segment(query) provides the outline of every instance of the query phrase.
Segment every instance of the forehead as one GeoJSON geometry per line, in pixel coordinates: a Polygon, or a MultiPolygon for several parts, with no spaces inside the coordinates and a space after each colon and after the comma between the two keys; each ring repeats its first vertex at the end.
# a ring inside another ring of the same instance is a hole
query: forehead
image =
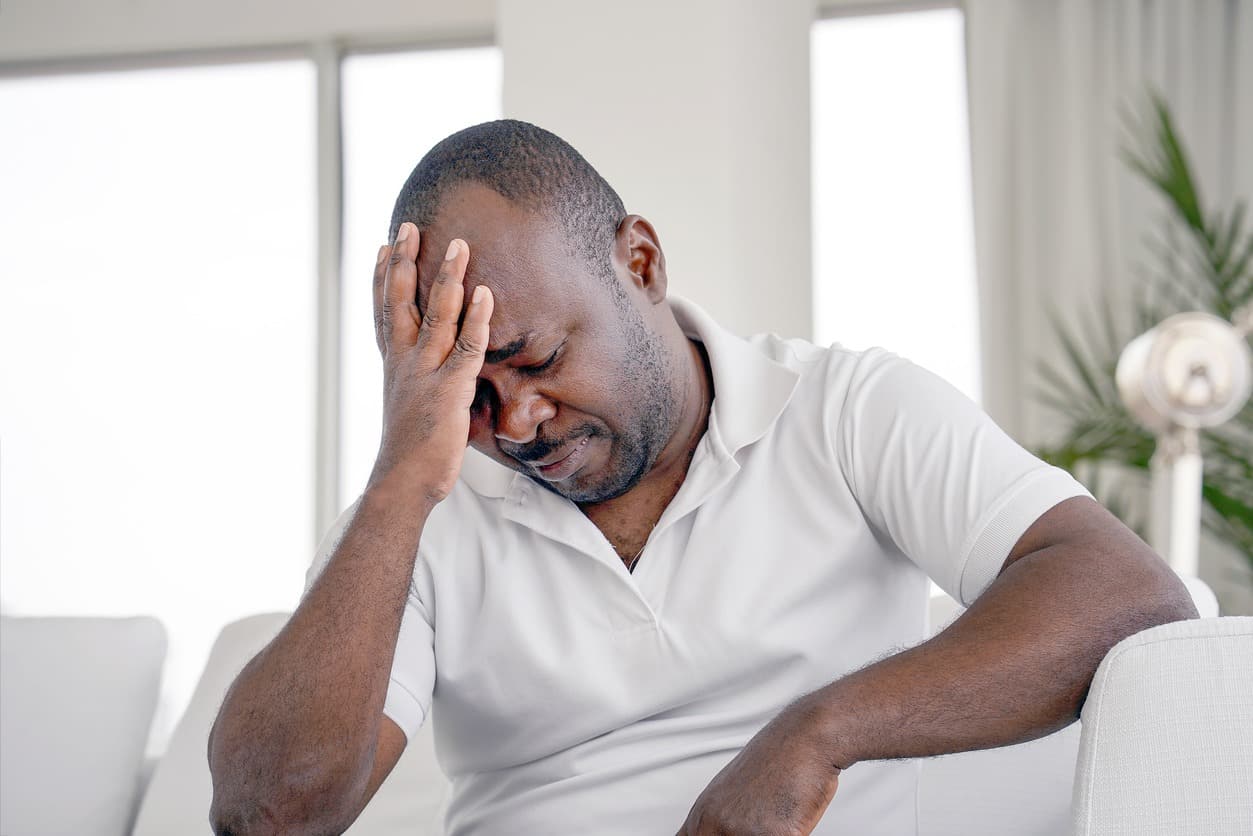
{"type": "Polygon", "coordinates": [[[446,192],[437,216],[431,226],[423,229],[419,259],[419,305],[423,308],[449,242],[456,237],[468,242],[470,254],[465,283],[467,305],[474,287],[483,283],[492,291],[495,303],[491,324],[491,348],[495,349],[524,335],[544,333],[581,312],[592,277],[586,275],[588,267],[567,248],[560,225],[545,215],[515,204],[484,185],[467,182],[446,192]]]}

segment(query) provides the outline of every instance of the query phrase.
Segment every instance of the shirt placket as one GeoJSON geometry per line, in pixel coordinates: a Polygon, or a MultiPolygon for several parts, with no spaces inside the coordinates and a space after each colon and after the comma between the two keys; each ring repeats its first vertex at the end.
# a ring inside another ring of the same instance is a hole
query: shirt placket
{"type": "Polygon", "coordinates": [[[725,450],[715,432],[709,432],[700,442],[682,486],[663,513],[644,548],[640,562],[634,573],[634,582],[640,596],[647,603],[654,618],[661,619],[670,587],[681,566],[691,531],[690,516],[731,481],[739,470],[739,465],[731,454],[725,450]]]}
{"type": "Polygon", "coordinates": [[[656,619],[651,606],[641,593],[634,579],[602,532],[570,501],[542,488],[526,477],[519,475],[515,479],[505,500],[504,517],[527,528],[536,535],[558,543],[599,564],[600,571],[594,576],[601,580],[586,593],[603,598],[608,620],[615,631],[632,630],[656,626],[656,619]]]}

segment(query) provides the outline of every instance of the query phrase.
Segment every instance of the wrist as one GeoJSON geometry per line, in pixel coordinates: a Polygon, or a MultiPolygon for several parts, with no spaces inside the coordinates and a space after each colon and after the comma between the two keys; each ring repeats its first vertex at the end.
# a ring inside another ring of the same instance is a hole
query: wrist
{"type": "Polygon", "coordinates": [[[429,482],[418,469],[398,466],[382,467],[376,464],[366,484],[364,495],[367,500],[388,504],[400,504],[419,513],[424,519],[444,497],[431,487],[429,482]]]}
{"type": "Polygon", "coordinates": [[[795,712],[802,734],[808,745],[826,765],[840,772],[862,759],[856,752],[856,713],[841,700],[837,682],[803,696],[792,705],[789,710],[795,712]]]}

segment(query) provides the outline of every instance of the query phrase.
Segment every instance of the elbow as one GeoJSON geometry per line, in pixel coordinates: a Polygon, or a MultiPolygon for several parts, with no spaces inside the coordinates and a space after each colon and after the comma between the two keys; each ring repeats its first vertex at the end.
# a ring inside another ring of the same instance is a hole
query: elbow
{"type": "Polygon", "coordinates": [[[315,815],[311,809],[297,814],[290,805],[277,806],[256,798],[233,798],[215,790],[209,813],[209,823],[215,836],[326,836],[343,833],[347,828],[341,816],[327,816],[328,810],[321,806],[315,815]]]}
{"type": "Polygon", "coordinates": [[[343,772],[303,770],[279,776],[248,773],[244,769],[213,770],[213,793],[209,814],[209,823],[216,836],[326,836],[345,832],[360,810],[355,801],[361,797],[356,781],[345,780],[343,772]]]}
{"type": "Polygon", "coordinates": [[[1136,632],[1169,623],[1198,618],[1199,614],[1190,592],[1179,576],[1162,561],[1158,559],[1153,567],[1154,571],[1147,573],[1140,583],[1135,585],[1136,592],[1134,609],[1140,622],[1136,625],[1136,632]]]}
{"type": "Polygon", "coordinates": [[[215,836],[287,836],[316,832],[303,826],[301,822],[292,819],[274,805],[254,792],[248,792],[246,787],[230,786],[215,776],[209,814],[209,823],[215,836]]]}
{"type": "Polygon", "coordinates": [[[281,833],[289,833],[294,832],[289,828],[285,828],[272,815],[271,811],[258,807],[250,809],[240,806],[229,806],[219,803],[216,791],[209,813],[210,827],[215,836],[276,836],[281,833]]]}
{"type": "Polygon", "coordinates": [[[1160,592],[1158,597],[1159,606],[1155,614],[1155,625],[1199,618],[1199,613],[1191,594],[1179,578],[1176,576],[1171,578],[1171,582],[1168,587],[1160,592]]]}

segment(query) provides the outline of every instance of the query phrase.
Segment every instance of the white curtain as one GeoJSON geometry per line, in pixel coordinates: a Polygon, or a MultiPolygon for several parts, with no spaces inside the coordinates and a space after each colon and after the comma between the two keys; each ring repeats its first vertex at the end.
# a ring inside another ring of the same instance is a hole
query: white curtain
{"type": "Polygon", "coordinates": [[[1130,173],[1118,155],[1130,138],[1120,110],[1145,114],[1149,87],[1165,96],[1192,162],[1204,201],[1215,208],[1253,197],[1253,0],[966,0],[974,210],[983,344],[984,406],[1019,441],[1032,444],[1049,439],[1048,414],[1032,399],[1036,362],[1057,360],[1059,349],[1044,313],[1051,306],[1065,319],[1095,302],[1102,287],[1124,295],[1142,275],[1136,265],[1148,260],[1142,241],[1165,214],[1163,201],[1130,173]]]}
{"type": "MultiPolygon", "coordinates": [[[[1146,114],[1150,88],[1165,98],[1190,159],[1204,205],[1227,210],[1237,198],[1253,203],[1253,0],[966,0],[969,95],[976,249],[981,311],[984,406],[1007,431],[1029,446],[1053,439],[1049,413],[1033,396],[1040,361],[1063,368],[1062,351],[1045,312],[1050,308],[1071,325],[1105,293],[1126,302],[1154,259],[1145,246],[1145,235],[1160,229],[1166,204],[1119,159],[1119,150],[1145,137],[1128,135],[1125,110],[1146,114]]],[[[1233,550],[1203,537],[1199,573],[1215,589],[1225,614],[1253,613],[1253,579],[1246,561],[1233,550]]]]}

